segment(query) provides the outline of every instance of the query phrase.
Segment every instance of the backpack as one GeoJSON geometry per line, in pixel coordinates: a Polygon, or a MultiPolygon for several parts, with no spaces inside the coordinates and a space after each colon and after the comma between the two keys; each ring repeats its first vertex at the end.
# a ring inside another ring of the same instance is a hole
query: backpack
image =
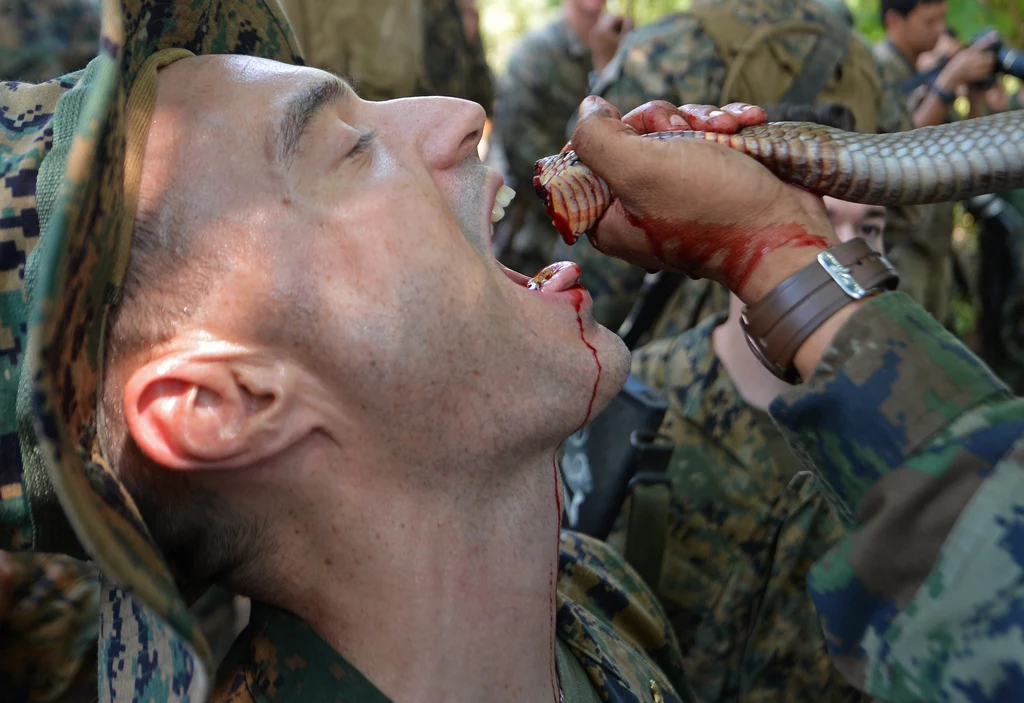
{"type": "Polygon", "coordinates": [[[726,63],[727,75],[718,104],[740,101],[758,105],[833,103],[844,105],[854,113],[858,132],[876,132],[878,127],[882,86],[870,48],[860,35],[855,36],[848,17],[832,11],[825,12],[823,23],[797,21],[751,25],[740,20],[729,5],[710,5],[697,3],[688,13],[700,20],[704,31],[715,42],[719,57],[726,63]],[[787,39],[808,34],[819,37],[804,61],[787,46],[787,39]]]}
{"type": "Polygon", "coordinates": [[[363,98],[371,100],[384,100],[417,94],[417,87],[425,82],[426,72],[424,53],[424,8],[421,0],[280,0],[294,29],[307,64],[350,79],[363,98]]]}

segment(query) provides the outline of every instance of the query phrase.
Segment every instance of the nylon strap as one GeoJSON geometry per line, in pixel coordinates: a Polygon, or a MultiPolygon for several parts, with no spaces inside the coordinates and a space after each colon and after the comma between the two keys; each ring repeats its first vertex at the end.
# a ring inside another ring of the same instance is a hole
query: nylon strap
{"type": "Polygon", "coordinates": [[[651,589],[657,592],[660,585],[660,578],[668,528],[668,517],[670,501],[670,487],[664,483],[644,484],[638,483],[633,485],[624,553],[626,560],[634,567],[651,589]]]}
{"type": "Polygon", "coordinates": [[[845,58],[851,37],[851,25],[837,17],[829,17],[826,33],[818,38],[812,50],[804,61],[800,72],[793,81],[781,102],[792,104],[812,105],[817,102],[818,97],[824,90],[845,58]]]}

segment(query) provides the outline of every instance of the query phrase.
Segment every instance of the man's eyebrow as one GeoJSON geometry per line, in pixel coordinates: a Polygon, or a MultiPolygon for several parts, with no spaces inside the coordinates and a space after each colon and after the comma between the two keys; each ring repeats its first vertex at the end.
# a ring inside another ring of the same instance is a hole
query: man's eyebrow
{"type": "Polygon", "coordinates": [[[343,80],[335,76],[330,76],[302,90],[290,98],[283,111],[283,115],[274,128],[271,150],[277,161],[286,164],[292,161],[296,156],[304,136],[313,119],[321,109],[349,97],[353,92],[350,86],[343,80]]]}
{"type": "Polygon", "coordinates": [[[886,209],[879,207],[874,207],[866,211],[865,218],[884,217],[886,216],[886,209]]]}

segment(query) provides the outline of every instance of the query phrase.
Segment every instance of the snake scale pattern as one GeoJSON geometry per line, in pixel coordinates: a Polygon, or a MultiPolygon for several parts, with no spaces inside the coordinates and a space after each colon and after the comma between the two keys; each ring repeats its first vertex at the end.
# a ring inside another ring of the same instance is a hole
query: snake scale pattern
{"type": "MultiPolygon", "coordinates": [[[[643,136],[652,139],[701,139],[722,144],[755,158],[780,179],[818,194],[858,203],[889,206],[925,204],[961,200],[979,195],[1024,187],[1024,109],[959,122],[889,134],[872,134],[848,132],[817,124],[801,122],[776,122],[744,128],[735,134],[689,131],[659,132],[643,136]]],[[[573,150],[539,160],[535,168],[534,187],[563,238],[571,244],[594,227],[615,198],[607,183],[580,162],[573,150]]]]}

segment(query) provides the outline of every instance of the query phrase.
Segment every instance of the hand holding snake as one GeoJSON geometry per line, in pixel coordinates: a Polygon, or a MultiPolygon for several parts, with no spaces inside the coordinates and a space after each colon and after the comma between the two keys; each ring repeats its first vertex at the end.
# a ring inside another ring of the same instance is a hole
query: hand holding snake
{"type": "MultiPolygon", "coordinates": [[[[776,263],[781,272],[786,258],[797,249],[821,250],[837,243],[818,195],[826,195],[857,202],[888,205],[958,200],[985,192],[1024,187],[1024,113],[1019,112],[890,135],[857,134],[806,123],[766,123],[761,108],[734,104],[718,110],[706,105],[675,108],[664,102],[648,103],[622,118],[606,101],[592,97],[584,101],[570,151],[538,161],[535,185],[562,236],[570,243],[585,233],[597,249],[650,269],[668,269],[718,280],[747,299],[767,291],[744,290],[754,269],[776,263]]],[[[769,279],[757,276],[758,287],[769,279]]]]}

